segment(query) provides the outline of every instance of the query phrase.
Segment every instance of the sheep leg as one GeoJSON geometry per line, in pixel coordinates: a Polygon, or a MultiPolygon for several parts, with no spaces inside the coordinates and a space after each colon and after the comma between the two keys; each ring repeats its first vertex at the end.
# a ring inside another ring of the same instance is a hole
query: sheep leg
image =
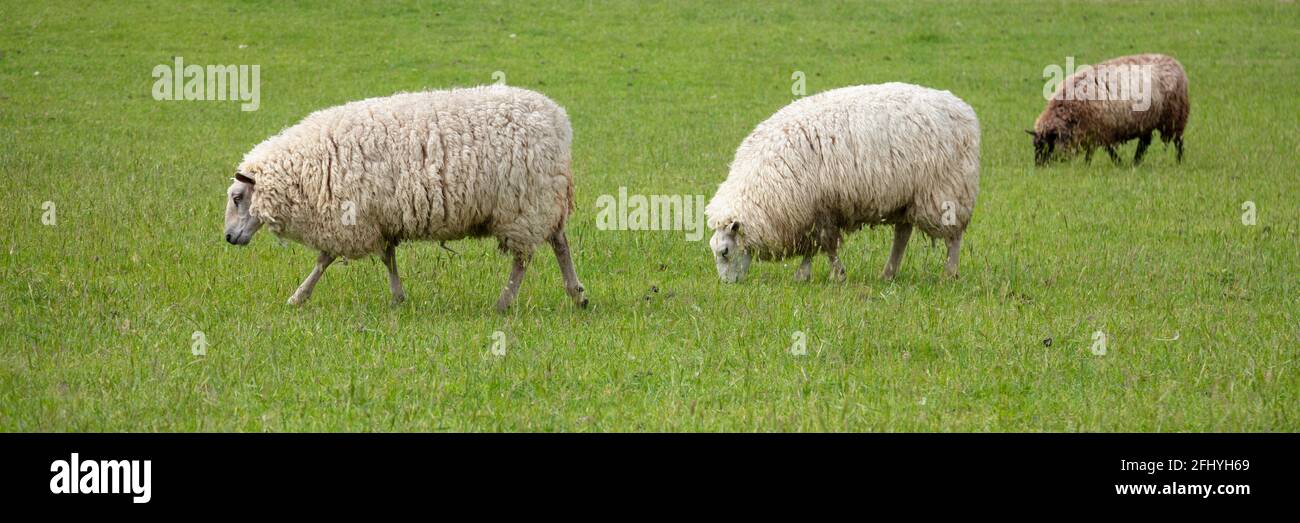
{"type": "Polygon", "coordinates": [[[393,305],[397,305],[403,302],[406,297],[398,273],[395,255],[395,249],[398,243],[390,243],[386,248],[382,257],[384,263],[387,268],[389,282],[393,305]]]}
{"type": "Polygon", "coordinates": [[[822,231],[821,237],[822,245],[822,249],[826,251],[830,260],[831,269],[830,276],[830,280],[840,283],[845,282],[847,277],[845,269],[838,257],[837,253],[841,238],[839,230],[835,228],[827,228],[822,231]]]}
{"type": "Polygon", "coordinates": [[[306,302],[311,295],[315,286],[329,265],[334,261],[335,257],[326,253],[321,252],[318,257],[316,265],[312,271],[288,300],[288,304],[293,305],[300,305],[306,302]]]}
{"type": "Polygon", "coordinates": [[[840,283],[844,283],[847,278],[846,270],[836,254],[833,253],[829,255],[831,267],[830,279],[835,282],[840,283]]]}
{"type": "Polygon", "coordinates": [[[496,304],[497,311],[505,312],[515,299],[527,266],[530,256],[525,254],[515,254],[512,269],[506,286],[503,290],[496,304]]]}
{"type": "Polygon", "coordinates": [[[948,256],[945,268],[945,272],[947,276],[954,279],[958,277],[958,264],[961,240],[961,234],[946,240],[948,248],[948,256]]]}
{"type": "Polygon", "coordinates": [[[566,292],[573,302],[581,308],[587,308],[588,300],[585,295],[585,289],[579,280],[574,267],[570,250],[565,233],[561,230],[551,237],[550,243],[553,249],[562,274],[566,292]]]}
{"type": "Polygon", "coordinates": [[[800,282],[805,282],[811,280],[811,267],[813,256],[811,255],[806,255],[797,269],[795,273],[795,281],[800,282]]]}
{"type": "Polygon", "coordinates": [[[1087,147],[1085,150],[1085,163],[1090,165],[1094,151],[1094,147],[1087,147]]]}
{"type": "Polygon", "coordinates": [[[1139,137],[1139,141],[1133,162],[1134,166],[1137,166],[1141,164],[1143,157],[1152,140],[1151,132],[1139,137]]]}
{"type": "Polygon", "coordinates": [[[894,230],[894,238],[890,256],[883,274],[883,278],[887,280],[893,280],[900,266],[903,256],[913,228],[911,224],[905,223],[900,223],[895,225],[894,230]]]}
{"type": "Polygon", "coordinates": [[[1176,157],[1178,163],[1181,163],[1183,158],[1183,139],[1181,134],[1175,136],[1174,140],[1173,140],[1176,147],[1177,156],[1176,157]]]}
{"type": "Polygon", "coordinates": [[[1109,145],[1105,147],[1105,148],[1110,158],[1115,165],[1121,165],[1122,161],[1113,146],[1109,145]]]}
{"type": "Polygon", "coordinates": [[[818,244],[831,260],[831,281],[840,282],[840,284],[849,278],[844,271],[844,264],[840,264],[840,258],[839,254],[840,246],[840,228],[834,225],[829,224],[825,224],[818,231],[818,244]]]}

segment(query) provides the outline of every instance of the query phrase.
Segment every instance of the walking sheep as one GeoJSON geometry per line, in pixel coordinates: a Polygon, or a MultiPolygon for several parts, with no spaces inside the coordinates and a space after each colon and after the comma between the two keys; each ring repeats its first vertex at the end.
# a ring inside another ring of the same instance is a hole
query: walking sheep
{"type": "Polygon", "coordinates": [[[1073,154],[1082,148],[1089,163],[1095,147],[1103,147],[1113,161],[1118,165],[1121,161],[1114,147],[1135,138],[1139,140],[1133,162],[1135,166],[1140,164],[1152,138],[1153,131],[1159,131],[1162,140],[1166,145],[1172,140],[1176,148],[1178,163],[1182,160],[1184,148],[1183,135],[1189,113],[1188,82],[1183,66],[1174,58],[1158,54],[1143,54],[1116,58],[1091,67],[1082,67],[1059,85],[1029,133],[1033,138],[1036,165],[1046,165],[1056,151],[1073,154]]]}
{"type": "Polygon", "coordinates": [[[395,247],[408,239],[444,241],[469,237],[496,236],[501,250],[513,256],[513,266],[496,308],[504,311],[513,302],[536,245],[547,240],[557,256],[567,294],[581,308],[589,303],[573,265],[563,227],[575,201],[570,163],[571,127],[564,109],[539,93],[511,87],[494,86],[403,94],[359,101],[315,112],[298,124],[259,144],[242,160],[229,191],[225,222],[226,241],[244,246],[263,224],[280,236],[320,251],[315,268],[288,301],[295,305],[306,302],[324,271],[337,257],[358,258],[379,253],[387,268],[394,304],[405,298],[396,267],[395,247]]]}
{"type": "Polygon", "coordinates": [[[726,179],[706,208],[709,225],[715,232],[710,242],[720,279],[728,283],[739,281],[746,273],[751,259],[776,260],[797,254],[804,257],[795,277],[799,282],[810,279],[812,257],[822,251],[830,257],[832,280],[844,281],[847,274],[837,255],[842,235],[867,225],[894,224],[894,243],[882,277],[894,278],[914,226],[948,244],[946,274],[956,278],[961,238],[971,218],[978,190],[980,132],[977,118],[971,107],[950,93],[902,83],[889,83],[836,89],[798,100],[763,122],[740,144],[726,179]]]}

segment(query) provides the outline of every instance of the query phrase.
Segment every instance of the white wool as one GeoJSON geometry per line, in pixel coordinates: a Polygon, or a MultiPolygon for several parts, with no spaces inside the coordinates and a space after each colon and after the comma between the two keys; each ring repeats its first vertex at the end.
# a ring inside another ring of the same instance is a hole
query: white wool
{"type": "Polygon", "coordinates": [[[739,221],[740,244],[763,259],[816,253],[816,230],[827,227],[851,232],[866,224],[911,223],[935,238],[958,238],[969,223],[978,191],[980,132],[977,118],[971,107],[950,93],[909,84],[889,83],[841,88],[806,97],[788,105],[757,126],[738,148],[728,176],[706,208],[709,226],[716,231],[739,221]],[[944,213],[949,211],[952,221],[945,224],[944,213]]]}
{"type": "Polygon", "coordinates": [[[324,252],[353,258],[381,252],[389,242],[423,239],[446,240],[485,235],[497,236],[504,251],[529,255],[537,245],[562,228],[573,204],[573,184],[570,166],[571,127],[564,109],[539,93],[505,85],[401,94],[359,101],[319,111],[252,149],[239,167],[239,172],[257,181],[250,212],[277,234],[324,252]]]}

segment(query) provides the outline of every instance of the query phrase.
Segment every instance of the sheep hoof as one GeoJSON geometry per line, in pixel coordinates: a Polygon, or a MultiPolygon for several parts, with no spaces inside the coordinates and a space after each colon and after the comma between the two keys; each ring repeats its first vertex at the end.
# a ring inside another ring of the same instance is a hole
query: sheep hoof
{"type": "Polygon", "coordinates": [[[406,299],[405,294],[401,295],[397,295],[392,298],[391,302],[391,306],[394,307],[400,306],[406,299]]]}
{"type": "Polygon", "coordinates": [[[302,305],[306,301],[305,298],[302,298],[295,294],[288,299],[287,302],[288,305],[297,307],[302,305]]]}
{"type": "Polygon", "coordinates": [[[797,282],[808,282],[811,278],[811,270],[806,271],[801,269],[797,270],[794,276],[794,280],[797,282]]]}

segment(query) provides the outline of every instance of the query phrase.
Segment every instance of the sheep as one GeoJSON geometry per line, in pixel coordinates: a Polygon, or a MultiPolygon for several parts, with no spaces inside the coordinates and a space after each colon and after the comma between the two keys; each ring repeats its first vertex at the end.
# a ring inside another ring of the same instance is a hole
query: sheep
{"type": "Polygon", "coordinates": [[[971,107],[951,93],[903,83],[843,87],[798,100],[762,122],[738,147],[728,175],[706,208],[709,227],[714,230],[710,244],[721,281],[732,284],[744,277],[752,258],[778,260],[796,254],[804,257],[794,276],[797,282],[810,280],[812,258],[821,251],[830,258],[832,281],[844,282],[847,274],[837,255],[842,235],[868,225],[893,224],[893,246],[882,277],[889,281],[895,277],[914,226],[947,244],[946,275],[956,278],[961,239],[972,215],[978,190],[980,135],[978,119],[971,107]]]}
{"type": "Polygon", "coordinates": [[[1082,148],[1085,154],[1085,162],[1090,162],[1095,147],[1103,147],[1115,164],[1122,163],[1114,147],[1135,138],[1139,140],[1133,161],[1134,166],[1140,165],[1152,138],[1153,131],[1159,131],[1162,141],[1167,145],[1172,139],[1177,152],[1177,162],[1181,163],[1184,152],[1183,134],[1189,114],[1188,81],[1182,65],[1174,58],[1159,54],[1143,54],[1122,57],[1103,62],[1094,67],[1081,67],[1058,85],[1032,129],[1025,131],[1033,137],[1036,165],[1045,166],[1057,151],[1073,154],[1082,148]]]}
{"type": "Polygon", "coordinates": [[[536,245],[548,241],[558,260],[566,292],[575,304],[584,308],[589,304],[575,271],[564,228],[575,202],[571,164],[572,129],[565,110],[542,94],[513,87],[491,86],[400,94],[362,100],[316,112],[251,149],[240,164],[228,192],[225,226],[226,241],[245,246],[263,224],[275,234],[319,251],[315,268],[288,301],[292,306],[305,303],[323,273],[338,256],[354,259],[380,254],[387,271],[394,305],[406,299],[396,267],[395,249],[400,242],[411,240],[446,241],[469,237],[495,236],[501,251],[513,256],[513,266],[495,307],[504,312],[514,300],[536,245]]]}

